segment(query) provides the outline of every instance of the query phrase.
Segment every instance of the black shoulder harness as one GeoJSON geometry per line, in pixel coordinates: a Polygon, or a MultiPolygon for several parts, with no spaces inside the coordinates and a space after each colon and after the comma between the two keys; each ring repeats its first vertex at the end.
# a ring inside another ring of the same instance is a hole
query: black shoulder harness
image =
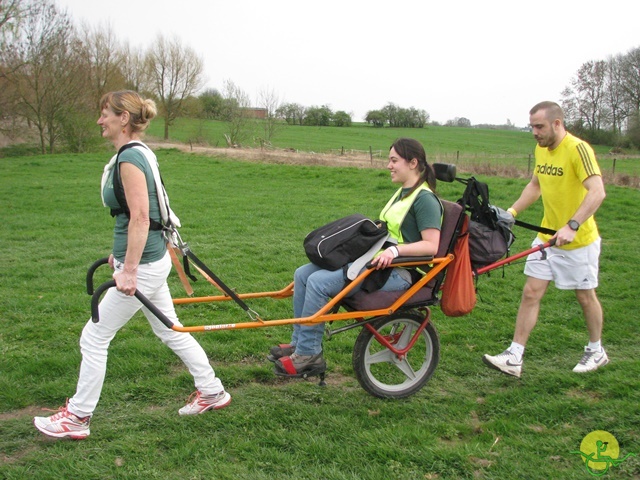
{"type": "MultiPolygon", "coordinates": [[[[142,143],[136,142],[132,142],[124,145],[118,151],[113,171],[113,187],[115,196],[120,208],[110,210],[112,218],[120,214],[124,214],[130,219],[130,213],[125,196],[124,188],[120,179],[120,168],[119,157],[122,152],[130,148],[137,146],[145,147],[142,143]]],[[[162,224],[150,218],[150,223],[149,230],[163,230],[162,224]]]]}

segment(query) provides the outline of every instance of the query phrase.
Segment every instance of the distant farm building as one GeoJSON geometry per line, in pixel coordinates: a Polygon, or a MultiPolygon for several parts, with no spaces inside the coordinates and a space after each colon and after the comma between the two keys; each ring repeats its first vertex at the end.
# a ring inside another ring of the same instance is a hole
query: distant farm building
{"type": "Polygon", "coordinates": [[[245,110],[247,114],[250,118],[263,119],[267,118],[267,109],[265,108],[246,108],[245,110]]]}

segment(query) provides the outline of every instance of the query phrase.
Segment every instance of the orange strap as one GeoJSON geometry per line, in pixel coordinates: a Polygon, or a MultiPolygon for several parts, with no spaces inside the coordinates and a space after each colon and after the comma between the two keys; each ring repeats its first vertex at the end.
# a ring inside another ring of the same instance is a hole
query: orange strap
{"type": "Polygon", "coordinates": [[[188,296],[192,296],[194,292],[184,270],[184,269],[178,258],[175,247],[174,247],[168,243],[167,247],[171,257],[172,262],[177,272],[183,286],[188,296]]]}

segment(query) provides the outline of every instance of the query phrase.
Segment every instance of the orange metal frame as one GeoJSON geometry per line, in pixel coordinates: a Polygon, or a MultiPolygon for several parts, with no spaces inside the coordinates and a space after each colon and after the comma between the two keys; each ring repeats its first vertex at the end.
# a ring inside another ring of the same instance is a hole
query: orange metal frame
{"type": "MultiPolygon", "coordinates": [[[[362,311],[331,312],[355,287],[374,271],[373,269],[366,269],[334,297],[320,310],[315,314],[308,317],[271,320],[267,320],[257,317],[256,321],[250,321],[234,323],[193,326],[180,326],[174,325],[171,329],[181,332],[201,332],[219,330],[230,330],[256,328],[297,324],[313,324],[388,315],[393,313],[403,306],[410,298],[448,266],[454,259],[454,255],[450,254],[444,257],[417,261],[402,261],[393,263],[393,267],[417,267],[429,265],[431,269],[407,290],[390,306],[382,309],[362,311]]],[[[293,282],[279,291],[236,294],[241,299],[263,298],[284,299],[293,295],[293,282]]],[[[233,300],[227,295],[181,298],[174,298],[175,305],[227,301],[233,300]]],[[[219,288],[217,284],[205,276],[210,283],[219,288]]]]}

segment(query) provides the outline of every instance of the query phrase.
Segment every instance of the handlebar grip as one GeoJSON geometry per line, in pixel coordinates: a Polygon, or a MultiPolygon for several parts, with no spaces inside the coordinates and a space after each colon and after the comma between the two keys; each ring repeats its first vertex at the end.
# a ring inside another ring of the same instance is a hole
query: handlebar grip
{"type": "Polygon", "coordinates": [[[94,291],[93,286],[93,276],[95,272],[100,266],[104,264],[108,264],[109,257],[105,257],[98,260],[91,265],[87,271],[86,282],[87,291],[88,295],[93,295],[94,291]]]}
{"type": "MultiPolygon", "coordinates": [[[[91,312],[92,320],[95,324],[99,322],[99,303],[101,295],[107,290],[116,286],[115,280],[106,282],[99,286],[92,295],[91,306],[91,312]]],[[[170,320],[137,289],[134,295],[158,320],[160,320],[167,328],[172,329],[175,324],[170,320]]]]}
{"type": "Polygon", "coordinates": [[[111,288],[116,286],[115,280],[111,280],[102,284],[92,293],[91,306],[91,316],[93,323],[99,323],[99,310],[98,306],[102,293],[111,288]]]}

